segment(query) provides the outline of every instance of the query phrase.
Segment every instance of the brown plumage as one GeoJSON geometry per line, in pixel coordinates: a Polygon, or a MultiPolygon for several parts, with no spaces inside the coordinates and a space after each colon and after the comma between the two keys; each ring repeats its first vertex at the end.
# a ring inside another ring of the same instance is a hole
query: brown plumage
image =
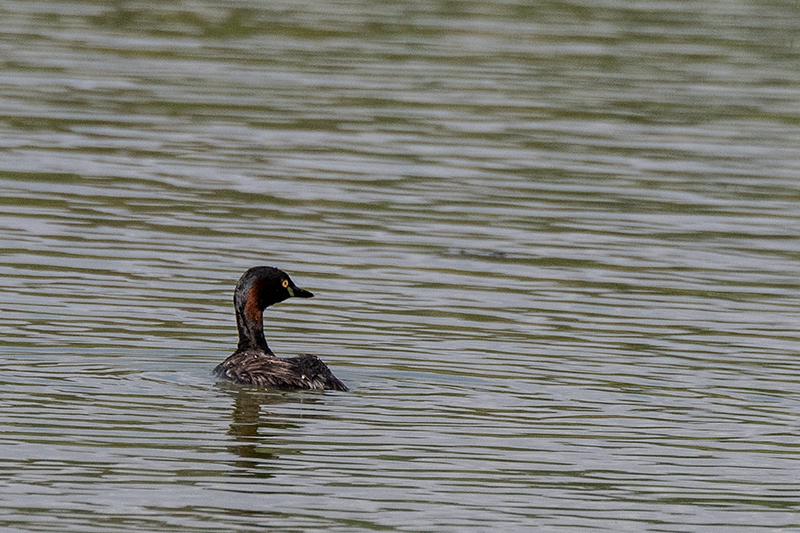
{"type": "Polygon", "coordinates": [[[239,339],[237,350],[213,370],[214,375],[240,384],[283,389],[321,389],[347,391],[347,387],[331,373],[327,366],[316,356],[304,354],[294,358],[278,358],[270,351],[263,333],[263,311],[267,307],[291,297],[311,298],[313,294],[296,286],[286,273],[276,268],[262,266],[251,268],[241,276],[234,292],[234,301],[239,339]]]}

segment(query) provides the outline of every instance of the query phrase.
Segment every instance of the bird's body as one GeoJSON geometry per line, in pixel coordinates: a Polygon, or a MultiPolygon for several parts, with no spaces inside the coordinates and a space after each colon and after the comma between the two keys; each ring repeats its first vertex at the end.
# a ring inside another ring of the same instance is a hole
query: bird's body
{"type": "Polygon", "coordinates": [[[240,384],[267,388],[290,389],[320,389],[346,391],[347,387],[333,375],[326,365],[316,356],[306,354],[291,358],[277,358],[269,348],[263,333],[263,311],[267,307],[291,297],[311,298],[313,294],[296,286],[284,271],[271,267],[254,267],[247,271],[238,281],[234,294],[234,303],[239,334],[238,349],[213,370],[215,376],[240,384]]]}
{"type": "Polygon", "coordinates": [[[294,389],[322,389],[346,391],[346,386],[332,374],[328,368],[317,356],[305,354],[292,358],[282,358],[253,351],[237,351],[214,369],[215,375],[225,378],[237,383],[267,388],[294,389]]]}

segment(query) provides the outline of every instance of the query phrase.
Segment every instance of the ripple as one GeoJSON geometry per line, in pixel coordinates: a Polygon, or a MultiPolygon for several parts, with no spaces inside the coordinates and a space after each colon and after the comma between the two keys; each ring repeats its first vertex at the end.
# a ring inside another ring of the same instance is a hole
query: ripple
{"type": "Polygon", "coordinates": [[[531,7],[514,1],[453,4],[289,3],[86,5],[12,2],[0,9],[8,31],[0,39],[5,75],[0,82],[1,309],[3,529],[11,531],[248,531],[266,524],[281,529],[445,531],[554,529],[732,531],[789,529],[796,523],[798,318],[798,149],[793,7],[641,2],[633,8],[550,1],[531,7]],[[241,272],[256,264],[278,264],[318,297],[306,302],[290,301],[267,311],[269,345],[280,355],[316,353],[352,388],[349,394],[255,391],[214,383],[209,373],[237,344],[230,294],[241,272]]]}

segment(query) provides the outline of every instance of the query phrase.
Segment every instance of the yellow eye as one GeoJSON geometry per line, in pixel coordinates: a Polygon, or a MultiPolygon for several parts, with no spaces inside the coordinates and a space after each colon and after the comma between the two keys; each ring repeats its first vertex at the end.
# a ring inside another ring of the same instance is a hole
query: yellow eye
{"type": "Polygon", "coordinates": [[[289,281],[286,279],[285,278],[282,282],[282,286],[285,288],[287,288],[289,285],[289,281]]]}

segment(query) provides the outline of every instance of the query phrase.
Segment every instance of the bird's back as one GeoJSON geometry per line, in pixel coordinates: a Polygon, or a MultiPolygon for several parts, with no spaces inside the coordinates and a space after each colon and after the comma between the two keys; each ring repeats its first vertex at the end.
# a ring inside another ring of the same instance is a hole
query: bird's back
{"type": "Polygon", "coordinates": [[[213,371],[214,375],[228,379],[239,384],[281,389],[319,389],[343,391],[348,391],[347,387],[333,375],[326,365],[318,357],[308,354],[304,354],[294,358],[282,358],[250,350],[236,352],[216,367],[213,371]]]}

